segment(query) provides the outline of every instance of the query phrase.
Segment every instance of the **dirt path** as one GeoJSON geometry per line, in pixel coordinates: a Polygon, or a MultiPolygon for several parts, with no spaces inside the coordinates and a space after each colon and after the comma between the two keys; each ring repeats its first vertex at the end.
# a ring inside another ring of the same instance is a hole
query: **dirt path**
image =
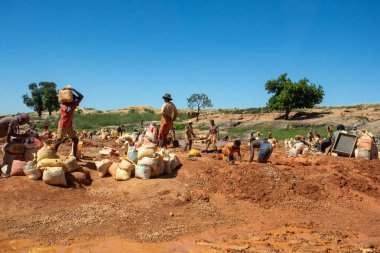
{"type": "MultiPolygon", "coordinates": [[[[334,157],[314,157],[286,158],[282,149],[276,149],[269,164],[244,164],[234,166],[225,164],[217,154],[208,154],[194,161],[187,160],[183,151],[176,151],[183,165],[176,175],[147,180],[133,179],[123,182],[114,181],[111,177],[99,178],[93,164],[98,150],[105,145],[109,146],[114,144],[93,140],[84,149],[84,158],[80,165],[90,174],[92,181],[90,185],[80,185],[80,178],[69,188],[52,187],[41,181],[31,181],[24,177],[13,177],[0,180],[2,199],[0,203],[0,251],[27,252],[26,248],[56,246],[51,252],[90,252],[124,252],[125,248],[132,248],[137,252],[327,252],[377,252],[380,248],[380,161],[334,157]]],[[[68,146],[62,146],[61,154],[68,152],[68,146]]],[[[248,150],[244,150],[244,157],[248,159],[248,150]]]]}

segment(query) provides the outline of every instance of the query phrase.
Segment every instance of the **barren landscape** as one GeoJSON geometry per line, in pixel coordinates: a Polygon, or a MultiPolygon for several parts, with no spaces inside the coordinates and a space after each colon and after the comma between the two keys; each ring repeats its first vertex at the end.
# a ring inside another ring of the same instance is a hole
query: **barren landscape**
{"type": "MultiPolygon", "coordinates": [[[[2,194],[0,222],[0,252],[127,252],[158,252],[380,252],[380,161],[328,156],[311,156],[287,158],[285,148],[276,148],[268,164],[248,163],[248,146],[244,143],[242,164],[230,165],[221,160],[220,154],[205,154],[195,160],[187,160],[187,154],[181,149],[174,150],[182,162],[182,166],[174,175],[144,180],[134,178],[124,182],[115,181],[112,177],[99,178],[93,161],[99,159],[98,152],[103,146],[119,147],[113,141],[85,140],[81,165],[84,170],[74,173],[67,188],[56,187],[22,177],[5,178],[0,180],[0,189],[2,194]]],[[[68,142],[60,151],[61,156],[69,153],[68,142]]]]}

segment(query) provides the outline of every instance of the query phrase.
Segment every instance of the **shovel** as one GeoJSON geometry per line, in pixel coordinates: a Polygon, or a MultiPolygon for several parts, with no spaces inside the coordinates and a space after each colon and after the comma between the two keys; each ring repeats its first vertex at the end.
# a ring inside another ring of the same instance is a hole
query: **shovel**
{"type": "Polygon", "coordinates": [[[173,147],[175,148],[180,146],[179,143],[180,142],[176,139],[176,135],[175,132],[174,127],[172,127],[173,135],[173,147]]]}

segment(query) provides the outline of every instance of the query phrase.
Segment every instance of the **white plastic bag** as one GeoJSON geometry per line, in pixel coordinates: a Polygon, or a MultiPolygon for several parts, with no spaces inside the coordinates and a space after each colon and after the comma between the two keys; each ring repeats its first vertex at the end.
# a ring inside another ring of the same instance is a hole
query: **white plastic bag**
{"type": "Polygon", "coordinates": [[[144,157],[143,157],[139,163],[140,164],[149,166],[153,171],[156,171],[157,170],[158,158],[144,157]]]}
{"type": "Polygon", "coordinates": [[[139,164],[135,166],[135,177],[138,178],[145,179],[149,179],[151,175],[151,168],[148,166],[139,164]]]}
{"type": "Polygon", "coordinates": [[[370,151],[366,149],[362,148],[359,148],[355,149],[355,157],[357,158],[361,158],[370,159],[371,155],[370,151]]]}
{"type": "Polygon", "coordinates": [[[181,164],[178,158],[175,154],[171,153],[169,154],[170,160],[170,166],[172,171],[178,168],[181,164]]]}
{"type": "Polygon", "coordinates": [[[75,156],[69,156],[64,162],[64,163],[66,166],[69,173],[70,173],[80,168],[79,167],[77,160],[75,156]]]}
{"type": "Polygon", "coordinates": [[[295,157],[302,153],[304,149],[305,147],[306,149],[306,145],[302,142],[298,142],[294,144],[291,149],[287,152],[289,158],[290,157],[295,157]]]}
{"type": "Polygon", "coordinates": [[[44,169],[43,176],[43,180],[46,184],[55,185],[62,185],[67,186],[67,181],[66,181],[64,169],[61,167],[47,167],[44,169]]]}
{"type": "Polygon", "coordinates": [[[10,175],[11,171],[11,165],[9,164],[3,164],[1,168],[1,173],[4,175],[10,175]]]}
{"type": "Polygon", "coordinates": [[[37,180],[41,178],[42,176],[42,171],[38,169],[37,170],[37,165],[35,161],[29,161],[24,167],[23,169],[24,173],[30,181],[31,180],[37,180]]]}
{"type": "Polygon", "coordinates": [[[111,161],[107,159],[104,159],[100,161],[96,161],[95,163],[98,173],[100,177],[104,177],[107,173],[109,168],[112,164],[112,162],[111,161]]]}

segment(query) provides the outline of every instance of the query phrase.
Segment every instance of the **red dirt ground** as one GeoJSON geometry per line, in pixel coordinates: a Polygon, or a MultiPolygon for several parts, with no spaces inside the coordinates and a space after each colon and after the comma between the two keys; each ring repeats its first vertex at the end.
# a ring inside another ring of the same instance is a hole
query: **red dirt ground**
{"type": "MultiPolygon", "coordinates": [[[[83,150],[84,158],[80,164],[87,173],[75,172],[69,188],[49,186],[42,181],[32,181],[23,176],[0,179],[1,200],[0,205],[0,252],[24,252],[33,247],[61,246],[50,252],[69,252],[74,248],[79,252],[125,252],[126,247],[132,252],[380,252],[380,160],[371,161],[351,158],[318,156],[287,158],[284,149],[276,149],[268,164],[248,163],[229,165],[222,161],[219,154],[206,154],[194,161],[188,160],[184,151],[175,150],[183,165],[175,175],[143,180],[134,178],[124,182],[118,182],[109,177],[99,178],[94,165],[99,150],[104,146],[114,146],[113,142],[105,142],[98,140],[86,140],[83,150]]],[[[59,153],[65,155],[69,153],[69,145],[63,145],[59,153]]],[[[243,149],[243,161],[248,159],[248,149],[243,149]]]]}

